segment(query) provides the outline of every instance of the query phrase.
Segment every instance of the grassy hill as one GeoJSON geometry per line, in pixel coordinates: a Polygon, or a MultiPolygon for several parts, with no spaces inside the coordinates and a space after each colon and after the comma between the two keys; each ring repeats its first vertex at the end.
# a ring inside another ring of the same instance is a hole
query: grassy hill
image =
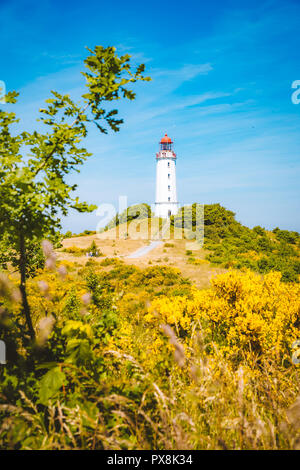
{"type": "MultiPolygon", "coordinates": [[[[231,267],[236,269],[247,268],[259,273],[265,274],[271,271],[278,271],[282,273],[282,280],[288,282],[298,282],[300,271],[300,234],[295,231],[280,230],[279,228],[269,231],[262,227],[256,225],[252,230],[237,221],[234,213],[218,204],[205,205],[203,215],[203,206],[195,203],[191,206],[185,207],[183,216],[181,208],[177,215],[171,218],[171,227],[170,234],[164,237],[176,240],[185,239],[186,235],[183,230],[183,222],[193,233],[195,229],[197,216],[203,216],[204,233],[200,228],[196,229],[195,237],[199,240],[204,236],[204,250],[200,253],[195,244],[194,249],[189,250],[189,264],[197,263],[199,259],[204,258],[214,266],[219,266],[226,269],[231,267]]],[[[126,246],[121,240],[132,241],[126,245],[133,248],[142,246],[141,240],[154,239],[165,221],[161,219],[154,218],[149,205],[144,204],[132,206],[122,213],[117,215],[105,228],[99,238],[104,240],[118,238],[117,244],[126,246]],[[134,245],[132,243],[133,239],[140,241],[134,245]],[[139,231],[135,230],[138,223],[139,231]]],[[[180,251],[183,245],[177,242],[176,249],[180,251]]]]}
{"type": "MultiPolygon", "coordinates": [[[[281,230],[277,227],[271,232],[259,226],[255,226],[252,230],[238,222],[235,218],[235,214],[218,204],[204,205],[204,246],[209,252],[206,258],[213,264],[220,265],[226,268],[233,267],[239,269],[245,267],[263,274],[273,271],[281,271],[283,281],[298,281],[300,272],[300,236],[298,232],[294,231],[281,230]]],[[[196,212],[201,209],[197,208],[197,203],[187,208],[191,211],[184,216],[191,220],[191,224],[194,225],[196,212]]],[[[180,225],[182,219],[180,210],[178,215],[173,218],[172,223],[176,226],[180,225]]]]}

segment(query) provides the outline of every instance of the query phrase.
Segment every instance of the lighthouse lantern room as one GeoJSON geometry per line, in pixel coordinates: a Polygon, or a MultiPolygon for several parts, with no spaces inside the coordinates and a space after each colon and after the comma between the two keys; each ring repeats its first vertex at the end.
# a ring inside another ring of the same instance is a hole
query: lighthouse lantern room
{"type": "Polygon", "coordinates": [[[168,218],[172,215],[177,214],[178,210],[176,183],[176,155],[173,150],[173,143],[170,137],[166,133],[160,142],[160,150],[156,155],[157,166],[156,167],[156,189],[155,212],[156,217],[168,218]]]}

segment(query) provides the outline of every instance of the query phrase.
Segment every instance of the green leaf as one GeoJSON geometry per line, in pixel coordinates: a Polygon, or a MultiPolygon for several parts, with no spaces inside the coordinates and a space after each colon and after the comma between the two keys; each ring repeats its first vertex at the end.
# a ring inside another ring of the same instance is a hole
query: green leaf
{"type": "Polygon", "coordinates": [[[61,371],[60,367],[55,367],[48,371],[42,378],[40,382],[39,389],[39,402],[44,405],[48,405],[50,399],[54,397],[59,391],[63,385],[67,383],[66,375],[61,371]]]}

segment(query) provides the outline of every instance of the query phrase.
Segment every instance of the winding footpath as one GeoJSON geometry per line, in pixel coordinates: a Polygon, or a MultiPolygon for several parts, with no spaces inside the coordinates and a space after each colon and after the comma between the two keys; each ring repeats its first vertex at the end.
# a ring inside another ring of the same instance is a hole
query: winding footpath
{"type": "Polygon", "coordinates": [[[144,256],[154,249],[155,248],[159,246],[164,242],[161,241],[152,241],[149,245],[141,248],[136,251],[127,257],[130,258],[138,258],[144,256]]]}
{"type": "Polygon", "coordinates": [[[152,240],[150,244],[141,248],[134,252],[126,258],[132,259],[137,258],[144,256],[154,249],[161,245],[163,242],[161,241],[164,235],[168,229],[169,227],[169,221],[168,223],[167,221],[159,233],[158,231],[158,237],[153,237],[155,238],[159,238],[159,240],[152,240]]]}

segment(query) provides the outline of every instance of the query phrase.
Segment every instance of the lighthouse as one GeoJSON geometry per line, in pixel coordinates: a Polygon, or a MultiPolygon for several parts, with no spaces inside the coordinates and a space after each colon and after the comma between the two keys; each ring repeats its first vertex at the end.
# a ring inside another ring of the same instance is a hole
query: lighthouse
{"type": "Polygon", "coordinates": [[[156,217],[168,218],[172,215],[178,214],[178,206],[176,184],[176,155],[173,150],[173,143],[170,137],[166,133],[160,142],[160,150],[156,155],[156,159],[157,163],[156,168],[156,189],[155,212],[156,217]]]}

